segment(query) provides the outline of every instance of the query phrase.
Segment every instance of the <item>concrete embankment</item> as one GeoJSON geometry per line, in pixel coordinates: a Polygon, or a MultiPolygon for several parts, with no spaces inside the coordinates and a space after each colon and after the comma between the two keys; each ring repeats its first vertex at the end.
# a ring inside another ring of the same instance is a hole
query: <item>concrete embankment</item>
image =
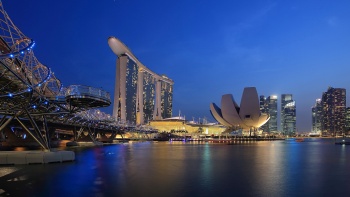
{"type": "Polygon", "coordinates": [[[74,161],[75,159],[75,153],[72,151],[54,151],[50,152],[48,151],[1,151],[0,154],[0,165],[4,165],[25,164],[41,164],[54,163],[58,163],[70,161],[74,161]]]}

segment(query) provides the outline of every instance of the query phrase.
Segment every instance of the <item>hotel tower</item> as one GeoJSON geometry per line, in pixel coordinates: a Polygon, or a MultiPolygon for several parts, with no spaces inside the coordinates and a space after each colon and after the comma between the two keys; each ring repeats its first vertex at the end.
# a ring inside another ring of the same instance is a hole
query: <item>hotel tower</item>
{"type": "Polygon", "coordinates": [[[151,120],[160,120],[166,118],[170,118],[172,115],[173,81],[164,75],[159,75],[153,72],[141,63],[121,41],[114,37],[109,37],[108,43],[113,52],[117,55],[116,70],[116,75],[113,110],[113,116],[116,120],[128,123],[137,124],[144,124],[151,120]]]}

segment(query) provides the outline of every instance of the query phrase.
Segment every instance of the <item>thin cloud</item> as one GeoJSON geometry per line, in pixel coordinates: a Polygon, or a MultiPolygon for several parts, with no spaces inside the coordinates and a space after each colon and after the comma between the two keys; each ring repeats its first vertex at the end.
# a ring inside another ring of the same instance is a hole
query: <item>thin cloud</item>
{"type": "Polygon", "coordinates": [[[248,47],[241,45],[239,41],[240,37],[244,36],[244,32],[257,26],[262,22],[265,17],[276,6],[275,2],[264,7],[259,10],[254,14],[248,17],[243,21],[235,25],[227,27],[223,31],[225,35],[224,37],[225,39],[224,41],[227,49],[226,52],[229,56],[238,59],[243,59],[247,60],[252,61],[252,63],[262,62],[264,58],[261,53],[261,50],[259,46],[248,47]]]}
{"type": "Polygon", "coordinates": [[[271,4],[270,4],[257,11],[256,13],[252,15],[244,21],[243,21],[235,26],[234,26],[230,29],[234,32],[240,33],[240,32],[250,28],[252,28],[256,26],[258,22],[259,22],[277,5],[274,3],[271,4]]]}

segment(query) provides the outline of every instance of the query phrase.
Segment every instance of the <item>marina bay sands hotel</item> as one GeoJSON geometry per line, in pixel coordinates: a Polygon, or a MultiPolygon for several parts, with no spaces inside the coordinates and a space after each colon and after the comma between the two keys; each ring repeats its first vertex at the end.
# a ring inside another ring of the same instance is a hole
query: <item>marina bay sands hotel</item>
{"type": "Polygon", "coordinates": [[[153,72],[141,63],[121,41],[114,37],[108,37],[108,43],[113,52],[117,55],[116,70],[116,77],[114,95],[113,116],[116,120],[129,123],[140,124],[144,124],[151,120],[160,120],[166,118],[170,118],[172,115],[173,81],[164,75],[159,75],[153,72]]]}

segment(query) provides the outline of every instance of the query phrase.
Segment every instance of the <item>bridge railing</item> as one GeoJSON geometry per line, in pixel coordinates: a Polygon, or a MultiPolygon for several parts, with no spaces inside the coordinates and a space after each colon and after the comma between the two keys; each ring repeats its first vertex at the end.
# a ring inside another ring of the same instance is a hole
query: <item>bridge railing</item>
{"type": "Polygon", "coordinates": [[[66,96],[80,96],[84,97],[85,96],[89,96],[106,100],[110,101],[110,93],[99,88],[91,87],[92,86],[76,85],[70,85],[67,89],[65,95],[66,96]]]}

